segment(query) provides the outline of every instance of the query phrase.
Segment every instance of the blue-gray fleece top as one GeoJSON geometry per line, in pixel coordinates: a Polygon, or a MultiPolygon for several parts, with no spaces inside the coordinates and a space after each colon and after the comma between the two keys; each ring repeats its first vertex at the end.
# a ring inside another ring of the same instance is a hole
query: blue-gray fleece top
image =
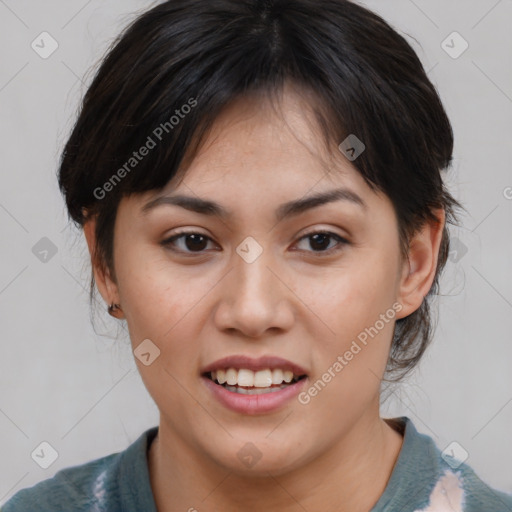
{"type": "MultiPolygon", "coordinates": [[[[393,420],[397,429],[403,433],[404,439],[400,453],[384,492],[370,512],[512,512],[512,495],[492,488],[482,481],[467,464],[453,458],[451,449],[443,455],[430,436],[418,433],[410,418],[401,417],[393,420]]],[[[0,508],[0,512],[157,512],[150,483],[147,454],[150,445],[158,431],[158,427],[152,427],[143,433],[125,450],[79,465],[60,470],[53,477],[38,483],[32,487],[20,490],[0,508]]],[[[201,504],[191,503],[191,510],[201,510],[201,504]]]]}

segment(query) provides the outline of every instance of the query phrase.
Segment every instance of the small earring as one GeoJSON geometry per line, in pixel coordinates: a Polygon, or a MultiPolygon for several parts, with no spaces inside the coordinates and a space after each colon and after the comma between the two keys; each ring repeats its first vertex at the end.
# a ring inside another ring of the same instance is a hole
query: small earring
{"type": "Polygon", "coordinates": [[[122,311],[120,305],[120,304],[111,303],[108,307],[108,313],[112,316],[116,318],[119,318],[118,313],[119,315],[118,311],[122,311]]]}

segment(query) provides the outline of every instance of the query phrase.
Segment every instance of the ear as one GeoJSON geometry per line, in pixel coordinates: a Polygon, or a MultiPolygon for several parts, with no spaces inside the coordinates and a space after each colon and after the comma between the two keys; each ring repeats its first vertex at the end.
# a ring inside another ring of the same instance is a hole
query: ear
{"type": "Polygon", "coordinates": [[[427,221],[423,226],[410,240],[408,257],[403,263],[397,300],[402,304],[403,308],[397,316],[397,319],[406,317],[418,309],[431,288],[436,272],[440,248],[445,222],[445,209],[439,209],[434,212],[438,220],[427,221]]]}
{"type": "Polygon", "coordinates": [[[119,303],[119,293],[117,285],[110,275],[109,271],[102,266],[100,263],[95,252],[96,248],[96,238],[95,234],[96,222],[96,217],[92,217],[85,221],[83,228],[85,237],[88,245],[95,282],[101,295],[107,304],[108,306],[112,303],[119,303]]]}

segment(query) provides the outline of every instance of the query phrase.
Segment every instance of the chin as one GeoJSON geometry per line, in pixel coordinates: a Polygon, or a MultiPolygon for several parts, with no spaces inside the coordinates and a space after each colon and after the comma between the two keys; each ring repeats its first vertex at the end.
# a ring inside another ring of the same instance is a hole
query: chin
{"type": "Polygon", "coordinates": [[[219,453],[219,443],[209,448],[210,456],[224,469],[241,477],[268,477],[269,473],[273,476],[279,476],[290,472],[298,468],[309,458],[306,453],[299,453],[297,446],[306,449],[299,441],[294,441],[291,436],[286,440],[284,435],[271,441],[263,435],[259,437],[247,435],[238,437],[231,440],[231,445],[219,453]]]}

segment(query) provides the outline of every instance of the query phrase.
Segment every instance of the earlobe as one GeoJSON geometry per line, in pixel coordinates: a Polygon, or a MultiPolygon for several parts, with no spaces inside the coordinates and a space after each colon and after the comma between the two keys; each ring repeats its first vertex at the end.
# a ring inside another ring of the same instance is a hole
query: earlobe
{"type": "MultiPolygon", "coordinates": [[[[96,238],[95,234],[96,220],[94,217],[85,222],[83,226],[84,234],[88,245],[95,282],[102,297],[109,306],[113,303],[118,305],[119,301],[119,295],[117,285],[111,278],[108,271],[100,263],[95,253],[96,249],[96,238]]],[[[115,309],[120,310],[120,308],[115,309]]]]}
{"type": "Polygon", "coordinates": [[[427,221],[423,226],[410,240],[408,256],[403,264],[399,290],[398,301],[402,304],[403,308],[397,318],[404,318],[418,309],[429,291],[435,278],[439,253],[445,222],[445,211],[441,209],[434,212],[438,220],[432,221],[427,221]]]}

